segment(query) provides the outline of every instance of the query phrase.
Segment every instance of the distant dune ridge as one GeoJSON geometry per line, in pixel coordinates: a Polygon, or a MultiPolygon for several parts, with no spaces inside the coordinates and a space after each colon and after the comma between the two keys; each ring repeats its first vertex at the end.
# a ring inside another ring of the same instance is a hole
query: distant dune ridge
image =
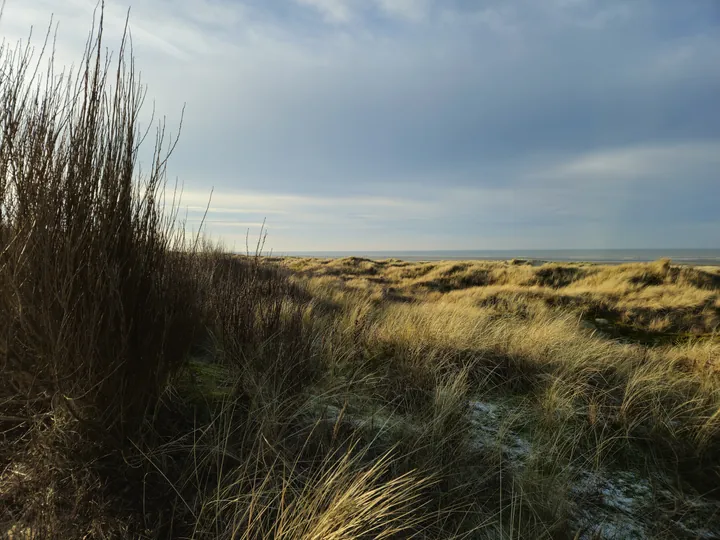
{"type": "Polygon", "coordinates": [[[465,250],[385,251],[304,251],[280,253],[289,256],[329,258],[358,257],[380,260],[397,258],[406,261],[483,260],[501,260],[524,259],[535,264],[550,262],[589,262],[609,264],[618,264],[634,262],[650,262],[664,258],[668,258],[678,264],[703,265],[720,265],[720,249],[556,249],[554,250],[465,250]]]}

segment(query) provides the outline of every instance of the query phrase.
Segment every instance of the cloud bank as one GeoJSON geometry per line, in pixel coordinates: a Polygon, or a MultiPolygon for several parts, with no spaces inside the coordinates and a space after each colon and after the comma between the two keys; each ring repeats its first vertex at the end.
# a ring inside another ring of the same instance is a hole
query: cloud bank
{"type": "MultiPolygon", "coordinates": [[[[134,0],[129,18],[137,63],[158,111],[175,127],[186,103],[183,133],[169,170],[184,184],[184,204],[189,224],[198,223],[214,188],[207,224],[209,232],[244,247],[245,229],[268,219],[269,245],[277,251],[312,250],[720,247],[720,8],[716,1],[616,0],[482,1],[450,0],[134,0]]],[[[24,38],[32,24],[40,34],[53,12],[58,25],[58,60],[76,62],[91,22],[94,0],[8,0],[0,29],[9,41],[24,38]]],[[[107,2],[108,43],[117,43],[129,4],[107,2]]]]}

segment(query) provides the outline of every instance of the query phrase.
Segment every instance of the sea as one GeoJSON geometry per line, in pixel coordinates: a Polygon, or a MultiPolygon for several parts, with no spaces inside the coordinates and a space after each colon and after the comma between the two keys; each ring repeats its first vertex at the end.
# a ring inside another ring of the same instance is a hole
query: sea
{"type": "Polygon", "coordinates": [[[498,260],[525,259],[535,261],[574,262],[586,262],[612,264],[653,261],[663,258],[670,258],[674,263],[701,266],[720,266],[720,249],[563,249],[557,250],[515,249],[513,250],[455,250],[397,251],[294,251],[272,254],[276,256],[294,256],[332,258],[339,258],[352,256],[378,260],[393,258],[408,261],[471,260],[498,260]]]}

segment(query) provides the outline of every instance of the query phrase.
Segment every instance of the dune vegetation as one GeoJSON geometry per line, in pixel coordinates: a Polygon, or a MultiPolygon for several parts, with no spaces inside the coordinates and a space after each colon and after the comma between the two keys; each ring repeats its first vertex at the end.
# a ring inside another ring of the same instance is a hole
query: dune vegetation
{"type": "MultiPolygon", "coordinates": [[[[344,417],[369,422],[376,413],[393,427],[442,430],[441,445],[432,441],[437,473],[454,479],[467,504],[495,515],[493,534],[484,530],[481,510],[473,524],[486,536],[611,538],[714,537],[719,531],[717,495],[720,419],[720,350],[719,317],[720,268],[676,266],[667,260],[611,266],[520,261],[408,262],[393,260],[283,258],[271,262],[290,271],[292,281],[311,292],[324,327],[333,327],[334,376],[345,381],[367,380],[367,385],[352,383],[352,397],[333,405],[343,407],[344,417]]],[[[390,438],[400,446],[408,435],[403,430],[390,438]]]]}
{"type": "Polygon", "coordinates": [[[348,539],[363,538],[716,538],[720,533],[720,270],[673,265],[672,261],[614,266],[538,263],[527,261],[412,263],[397,260],[262,258],[260,240],[254,253],[233,256],[200,236],[190,237],[177,217],[178,203],[166,189],[165,166],[175,145],[158,126],[153,164],[139,175],[139,113],[145,97],[123,43],[114,63],[106,62],[100,19],[77,75],[39,74],[30,48],[3,48],[0,88],[0,534],[10,538],[348,539]]]}

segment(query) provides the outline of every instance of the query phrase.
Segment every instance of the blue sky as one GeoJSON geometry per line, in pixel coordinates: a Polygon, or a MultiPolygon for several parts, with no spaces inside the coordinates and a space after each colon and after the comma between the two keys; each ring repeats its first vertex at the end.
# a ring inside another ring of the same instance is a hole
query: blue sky
{"type": "MultiPolygon", "coordinates": [[[[254,235],[263,219],[268,218],[268,246],[276,251],[325,250],[720,247],[720,1],[707,0],[138,0],[107,1],[108,36],[115,45],[129,5],[136,62],[158,111],[176,129],[183,104],[187,104],[182,136],[168,171],[184,185],[183,203],[190,227],[196,226],[213,188],[207,230],[243,250],[247,228],[254,235]]],[[[9,40],[24,38],[31,24],[44,29],[52,12],[58,24],[58,61],[68,63],[78,60],[91,19],[95,0],[8,0],[0,31],[9,40]]]]}

